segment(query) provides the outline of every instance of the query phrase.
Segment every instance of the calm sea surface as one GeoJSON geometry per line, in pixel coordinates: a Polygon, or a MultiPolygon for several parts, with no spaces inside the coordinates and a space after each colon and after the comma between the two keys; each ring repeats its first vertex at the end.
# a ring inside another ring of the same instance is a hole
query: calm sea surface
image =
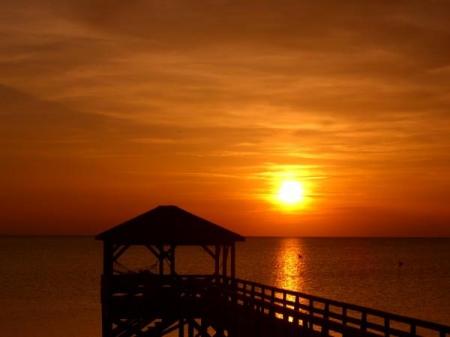
{"type": "MultiPolygon", "coordinates": [[[[346,239],[252,238],[237,246],[237,265],[239,277],[322,296],[443,323],[450,324],[450,239],[346,239]],[[399,261],[403,261],[403,266],[399,267],[399,261]]],[[[2,336],[35,337],[51,337],[55,336],[76,337],[100,336],[99,276],[101,272],[101,244],[90,238],[1,238],[0,243],[0,323],[2,336]]],[[[211,270],[212,266],[207,256],[199,249],[179,249],[177,263],[186,272],[199,273],[211,270]]],[[[153,263],[151,256],[144,250],[134,249],[121,262],[131,268],[151,268],[153,263]]]]}

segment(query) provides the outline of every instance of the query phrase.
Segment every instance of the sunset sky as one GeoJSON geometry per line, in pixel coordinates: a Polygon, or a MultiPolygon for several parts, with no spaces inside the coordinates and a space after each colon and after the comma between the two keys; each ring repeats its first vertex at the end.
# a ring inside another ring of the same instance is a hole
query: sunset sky
{"type": "Polygon", "coordinates": [[[171,1],[16,0],[0,2],[0,234],[94,234],[160,204],[175,204],[245,235],[358,236],[450,236],[450,2],[445,0],[251,1],[171,1]],[[276,200],[277,189],[285,177],[301,183],[305,197],[297,207],[287,209],[276,200]]]}

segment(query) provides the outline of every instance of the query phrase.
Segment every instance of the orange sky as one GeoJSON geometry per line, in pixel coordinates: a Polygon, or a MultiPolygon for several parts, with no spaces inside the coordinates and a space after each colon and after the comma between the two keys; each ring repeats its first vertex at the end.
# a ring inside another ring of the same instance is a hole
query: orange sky
{"type": "Polygon", "coordinates": [[[0,2],[0,234],[93,234],[159,204],[176,204],[246,235],[375,236],[450,236],[450,24],[450,2],[442,0],[374,1],[274,1],[157,1],[20,0],[0,2]],[[289,213],[267,200],[282,174],[293,174],[307,186],[307,204],[289,213]]]}

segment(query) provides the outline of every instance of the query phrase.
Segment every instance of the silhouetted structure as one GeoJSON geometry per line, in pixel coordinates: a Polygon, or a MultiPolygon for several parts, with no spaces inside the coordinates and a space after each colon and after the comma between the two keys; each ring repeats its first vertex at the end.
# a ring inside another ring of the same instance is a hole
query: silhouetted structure
{"type": "Polygon", "coordinates": [[[179,337],[223,337],[332,336],[414,336],[434,334],[434,336],[445,337],[450,333],[450,327],[354,305],[260,284],[235,278],[235,245],[237,241],[244,241],[243,237],[175,206],[160,206],[98,235],[97,239],[104,241],[104,262],[102,280],[102,337],[158,337],[177,330],[179,337]],[[200,246],[214,259],[214,269],[210,275],[181,275],[177,273],[175,254],[177,246],[200,246]],[[157,259],[157,272],[145,271],[121,273],[115,268],[117,259],[132,245],[145,246],[157,259]]]}

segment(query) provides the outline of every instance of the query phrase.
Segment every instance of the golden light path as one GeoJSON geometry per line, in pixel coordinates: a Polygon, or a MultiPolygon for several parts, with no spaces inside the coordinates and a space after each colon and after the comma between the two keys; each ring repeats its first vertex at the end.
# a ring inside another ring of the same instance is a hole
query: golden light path
{"type": "Polygon", "coordinates": [[[304,250],[301,239],[295,238],[281,239],[279,252],[277,256],[276,267],[277,265],[276,272],[275,283],[277,287],[298,291],[302,291],[303,283],[303,276],[302,272],[305,266],[304,265],[303,256],[304,250]]]}

